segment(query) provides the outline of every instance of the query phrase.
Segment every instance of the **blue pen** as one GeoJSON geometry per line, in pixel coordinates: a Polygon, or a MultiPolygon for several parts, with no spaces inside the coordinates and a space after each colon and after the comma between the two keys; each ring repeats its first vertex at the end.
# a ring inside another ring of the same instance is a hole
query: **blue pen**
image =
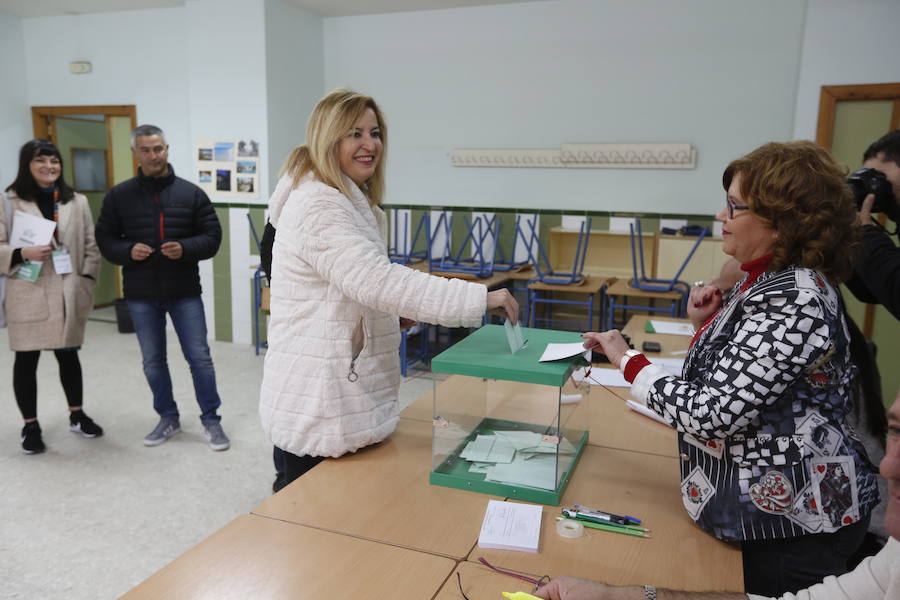
{"type": "Polygon", "coordinates": [[[574,508],[580,511],[585,511],[595,513],[609,517],[613,520],[620,520],[624,522],[621,524],[632,524],[639,525],[642,521],[637,518],[625,515],[619,515],[595,509],[575,503],[574,508]]]}

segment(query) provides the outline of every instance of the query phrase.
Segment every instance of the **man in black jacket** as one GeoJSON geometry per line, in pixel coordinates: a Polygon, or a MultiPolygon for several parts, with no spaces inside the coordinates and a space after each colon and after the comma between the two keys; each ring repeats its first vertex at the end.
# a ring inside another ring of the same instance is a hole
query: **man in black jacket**
{"type": "MultiPolygon", "coordinates": [[[[853,279],[847,282],[847,286],[860,301],[883,305],[895,318],[900,319],[900,249],[896,246],[889,233],[872,219],[871,211],[875,198],[870,194],[864,201],[859,213],[859,219],[862,226],[862,244],[853,279]]],[[[894,204],[884,213],[894,222],[895,232],[900,216],[900,130],[894,130],[871,144],[863,155],[863,167],[872,168],[885,174],[892,187],[894,204]]]]}
{"type": "Polygon", "coordinates": [[[160,417],[159,423],[143,440],[145,446],[157,446],[180,431],[179,413],[173,395],[166,353],[166,313],[170,316],[192,376],[206,438],[212,450],[227,450],[230,444],[221,426],[217,410],[221,403],[217,392],[214,368],[207,341],[207,331],[201,294],[198,261],[214,257],[219,247],[222,235],[220,224],[208,197],[200,188],[176,176],[167,161],[168,149],[163,131],[153,125],[141,125],[132,132],[132,150],[140,165],[138,176],[115,186],[106,194],[96,228],[96,238],[102,254],[111,262],[123,266],[124,292],[143,356],[143,368],[153,394],[154,408],[160,417]]]}

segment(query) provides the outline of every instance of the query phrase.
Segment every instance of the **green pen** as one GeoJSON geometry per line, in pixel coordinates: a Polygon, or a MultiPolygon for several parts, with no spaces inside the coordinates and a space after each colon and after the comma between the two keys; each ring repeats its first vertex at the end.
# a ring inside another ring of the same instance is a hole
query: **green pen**
{"type": "Polygon", "coordinates": [[[583,522],[588,522],[633,530],[634,531],[649,532],[650,529],[637,525],[633,525],[610,520],[607,516],[600,514],[595,514],[580,510],[562,509],[563,516],[571,520],[577,520],[583,522]]]}
{"type": "Polygon", "coordinates": [[[557,517],[557,520],[569,520],[577,522],[588,528],[629,535],[646,538],[651,538],[651,536],[643,532],[625,528],[621,526],[609,525],[575,519],[567,519],[564,517],[557,517]]]}

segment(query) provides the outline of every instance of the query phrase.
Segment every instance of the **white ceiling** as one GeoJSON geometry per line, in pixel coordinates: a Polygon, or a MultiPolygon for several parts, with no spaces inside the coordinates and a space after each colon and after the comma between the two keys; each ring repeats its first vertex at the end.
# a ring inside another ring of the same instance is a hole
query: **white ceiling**
{"type": "MultiPolygon", "coordinates": [[[[361,15],[408,11],[444,9],[471,6],[512,3],[536,0],[286,0],[300,7],[327,17],[361,15]]],[[[184,5],[186,0],[0,0],[0,11],[22,17],[38,17],[159,8],[166,8],[184,5]]]]}

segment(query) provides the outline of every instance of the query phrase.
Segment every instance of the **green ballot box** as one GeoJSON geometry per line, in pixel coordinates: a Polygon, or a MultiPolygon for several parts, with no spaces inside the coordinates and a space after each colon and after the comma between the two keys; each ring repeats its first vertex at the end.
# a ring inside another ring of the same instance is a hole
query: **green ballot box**
{"type": "Polygon", "coordinates": [[[434,358],[431,365],[434,376],[432,463],[429,483],[549,505],[559,505],[562,494],[588,439],[590,387],[583,377],[587,363],[580,354],[552,362],[538,362],[548,343],[581,343],[578,333],[538,329],[521,329],[527,345],[511,354],[504,326],[486,325],[434,358]]]}

